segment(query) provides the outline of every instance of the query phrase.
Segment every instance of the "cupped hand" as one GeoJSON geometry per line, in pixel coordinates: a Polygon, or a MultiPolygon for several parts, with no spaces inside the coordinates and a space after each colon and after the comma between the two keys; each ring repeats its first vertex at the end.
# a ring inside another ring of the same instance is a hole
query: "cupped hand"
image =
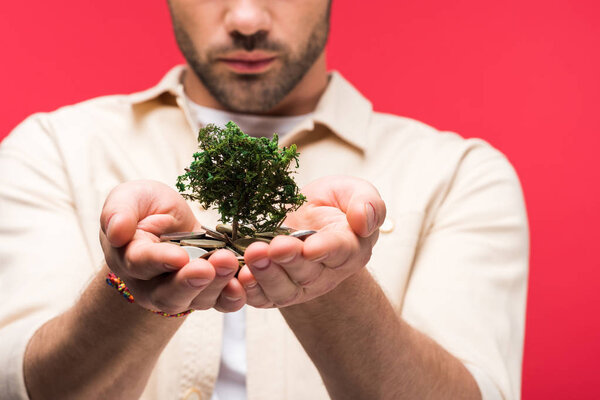
{"type": "Polygon", "coordinates": [[[246,265],[241,269],[238,278],[246,291],[247,303],[253,306],[263,308],[288,306],[305,302],[320,296],[334,289],[344,280],[364,267],[370,259],[372,249],[378,238],[378,228],[383,223],[386,212],[385,205],[375,187],[366,181],[357,178],[342,176],[321,178],[306,186],[302,191],[307,198],[307,202],[295,212],[288,215],[284,225],[298,229],[310,229],[319,231],[303,241],[289,236],[277,236],[269,244],[261,242],[253,243],[245,252],[246,265]]]}
{"type": "Polygon", "coordinates": [[[189,260],[187,252],[178,246],[160,241],[159,236],[163,233],[200,230],[200,226],[186,202],[177,192],[162,183],[151,181],[131,181],[119,185],[112,190],[105,201],[101,216],[100,240],[108,267],[126,283],[138,304],[145,308],[170,313],[176,313],[191,309],[207,309],[213,307],[223,312],[235,311],[242,307],[246,300],[245,292],[234,275],[238,268],[238,262],[233,253],[223,250],[214,253],[208,260],[200,259],[189,260]]]}

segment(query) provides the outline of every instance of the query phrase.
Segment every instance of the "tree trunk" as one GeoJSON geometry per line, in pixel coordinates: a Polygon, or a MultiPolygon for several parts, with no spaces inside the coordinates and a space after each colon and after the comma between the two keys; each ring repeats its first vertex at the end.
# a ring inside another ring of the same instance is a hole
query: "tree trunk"
{"type": "Polygon", "coordinates": [[[236,218],[234,218],[232,224],[232,241],[233,241],[237,240],[238,226],[238,219],[236,218]]]}

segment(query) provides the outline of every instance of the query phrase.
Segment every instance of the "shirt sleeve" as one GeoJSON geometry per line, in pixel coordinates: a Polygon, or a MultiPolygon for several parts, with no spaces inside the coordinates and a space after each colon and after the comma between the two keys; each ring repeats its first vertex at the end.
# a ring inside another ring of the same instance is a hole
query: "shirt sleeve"
{"type": "Polygon", "coordinates": [[[478,142],[465,152],[451,178],[439,204],[422,235],[404,301],[403,316],[407,322],[429,336],[460,360],[473,375],[479,386],[484,399],[520,399],[520,393],[529,249],[529,236],[524,201],[519,181],[513,168],[502,154],[483,142],[478,142]]]}
{"type": "Polygon", "coordinates": [[[38,115],[29,118],[16,128],[0,145],[0,242],[0,399],[28,399],[23,373],[23,359],[27,343],[39,327],[65,310],[75,302],[93,269],[90,253],[85,242],[72,198],[72,188],[57,145],[46,122],[38,115]]]}
{"type": "Polygon", "coordinates": [[[469,364],[464,364],[468,371],[470,372],[479,388],[481,394],[482,400],[502,400],[502,396],[496,386],[492,381],[489,376],[476,366],[469,364]]]}

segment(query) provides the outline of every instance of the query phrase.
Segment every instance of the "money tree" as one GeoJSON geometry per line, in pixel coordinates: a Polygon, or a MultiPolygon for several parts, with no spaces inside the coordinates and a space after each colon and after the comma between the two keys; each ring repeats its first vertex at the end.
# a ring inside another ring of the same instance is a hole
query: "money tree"
{"type": "Polygon", "coordinates": [[[278,137],[275,133],[272,139],[264,137],[255,138],[243,133],[236,123],[229,121],[224,128],[210,124],[200,130],[198,135],[199,151],[194,153],[192,162],[183,175],[178,177],[176,186],[184,198],[200,202],[204,208],[216,207],[221,217],[221,222],[232,224],[232,239],[236,240],[239,232],[246,235],[261,232],[275,231],[282,223],[287,213],[300,207],[306,199],[299,191],[298,187],[291,176],[293,169],[298,167],[298,155],[295,144],[285,148],[278,148],[278,137]]]}

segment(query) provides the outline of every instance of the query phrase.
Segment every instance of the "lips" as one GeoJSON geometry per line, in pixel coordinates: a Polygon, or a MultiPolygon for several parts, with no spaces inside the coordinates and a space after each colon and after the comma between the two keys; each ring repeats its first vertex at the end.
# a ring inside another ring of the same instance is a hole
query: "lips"
{"type": "Polygon", "coordinates": [[[268,70],[275,61],[277,57],[269,54],[261,53],[234,53],[217,59],[234,72],[242,74],[255,74],[262,73],[268,70]]]}

